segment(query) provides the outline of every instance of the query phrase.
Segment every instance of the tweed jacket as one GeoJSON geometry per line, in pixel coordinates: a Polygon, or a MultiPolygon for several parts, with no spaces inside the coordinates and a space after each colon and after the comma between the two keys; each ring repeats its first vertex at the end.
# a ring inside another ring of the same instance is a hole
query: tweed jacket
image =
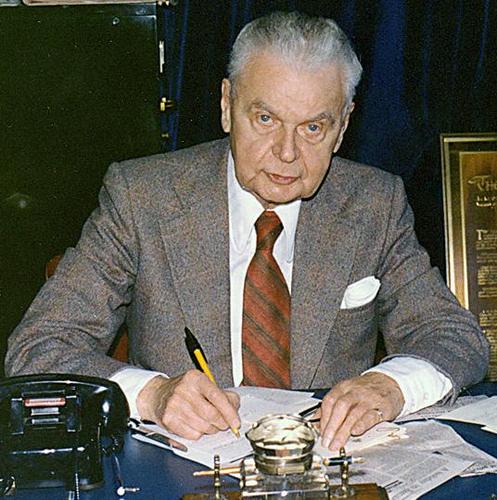
{"type": "MultiPolygon", "coordinates": [[[[86,222],[78,246],[67,251],[54,276],[44,285],[19,326],[10,337],[5,369],[9,375],[37,372],[68,372],[107,377],[126,365],[105,355],[120,324],[125,321],[129,330],[130,364],[175,376],[193,367],[183,342],[185,324],[197,335],[220,385],[233,385],[230,340],[230,298],[228,212],[226,171],[229,144],[226,139],[175,152],[112,164],[104,180],[99,206],[86,222]]],[[[389,356],[404,355],[428,360],[452,380],[455,396],[462,386],[477,382],[484,376],[488,363],[488,345],[473,316],[458,305],[415,237],[412,216],[400,178],[383,171],[335,157],[317,194],[302,202],[296,234],[291,303],[291,364],[293,388],[330,387],[341,379],[357,375],[372,365],[379,331],[383,334],[389,356]],[[347,286],[370,275],[382,282],[375,300],[354,309],[339,308],[347,286]]]]}

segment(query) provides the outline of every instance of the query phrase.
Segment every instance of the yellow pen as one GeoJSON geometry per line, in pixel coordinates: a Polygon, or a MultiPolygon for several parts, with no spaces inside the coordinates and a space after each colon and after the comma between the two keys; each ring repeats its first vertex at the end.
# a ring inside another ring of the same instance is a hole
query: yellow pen
{"type": "MultiPolygon", "coordinates": [[[[217,385],[214,377],[209,367],[205,356],[201,347],[199,343],[191,331],[185,326],[185,342],[189,353],[192,360],[197,367],[208,377],[210,381],[217,385]]],[[[236,437],[239,438],[240,434],[238,429],[232,427],[231,430],[236,437]]]]}

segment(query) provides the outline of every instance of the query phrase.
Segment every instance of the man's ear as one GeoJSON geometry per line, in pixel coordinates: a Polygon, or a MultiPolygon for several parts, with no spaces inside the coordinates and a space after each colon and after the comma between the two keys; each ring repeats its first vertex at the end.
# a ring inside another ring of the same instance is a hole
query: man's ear
{"type": "Polygon", "coordinates": [[[231,129],[231,106],[230,95],[231,85],[228,79],[222,79],[221,94],[221,99],[220,103],[221,109],[221,124],[224,132],[229,133],[231,129]]]}
{"type": "Polygon", "coordinates": [[[338,138],[333,149],[333,154],[335,154],[339,149],[343,140],[344,135],[349,123],[350,116],[353,110],[354,110],[355,104],[353,101],[347,108],[346,113],[342,121],[342,124],[338,138]]]}

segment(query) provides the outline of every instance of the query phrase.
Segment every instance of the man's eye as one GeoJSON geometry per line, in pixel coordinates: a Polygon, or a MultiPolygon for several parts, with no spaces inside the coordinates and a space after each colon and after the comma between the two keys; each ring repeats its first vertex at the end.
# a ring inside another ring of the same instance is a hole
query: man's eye
{"type": "Polygon", "coordinates": [[[269,123],[273,120],[271,120],[271,116],[267,114],[262,114],[260,115],[259,116],[259,121],[265,124],[269,123]]]}
{"type": "Polygon", "coordinates": [[[311,123],[307,125],[307,127],[308,131],[314,134],[320,132],[321,128],[321,127],[319,124],[315,123],[311,123]]]}

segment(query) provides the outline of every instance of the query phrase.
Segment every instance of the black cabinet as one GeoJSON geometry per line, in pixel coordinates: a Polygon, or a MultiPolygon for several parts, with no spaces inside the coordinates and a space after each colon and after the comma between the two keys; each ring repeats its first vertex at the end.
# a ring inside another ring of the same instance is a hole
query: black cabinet
{"type": "Polygon", "coordinates": [[[156,7],[152,4],[34,7],[0,7],[0,353],[1,377],[7,338],[44,280],[44,265],[49,259],[77,241],[83,223],[96,204],[98,191],[105,170],[112,161],[159,152],[161,148],[159,56],[156,7]]]}

